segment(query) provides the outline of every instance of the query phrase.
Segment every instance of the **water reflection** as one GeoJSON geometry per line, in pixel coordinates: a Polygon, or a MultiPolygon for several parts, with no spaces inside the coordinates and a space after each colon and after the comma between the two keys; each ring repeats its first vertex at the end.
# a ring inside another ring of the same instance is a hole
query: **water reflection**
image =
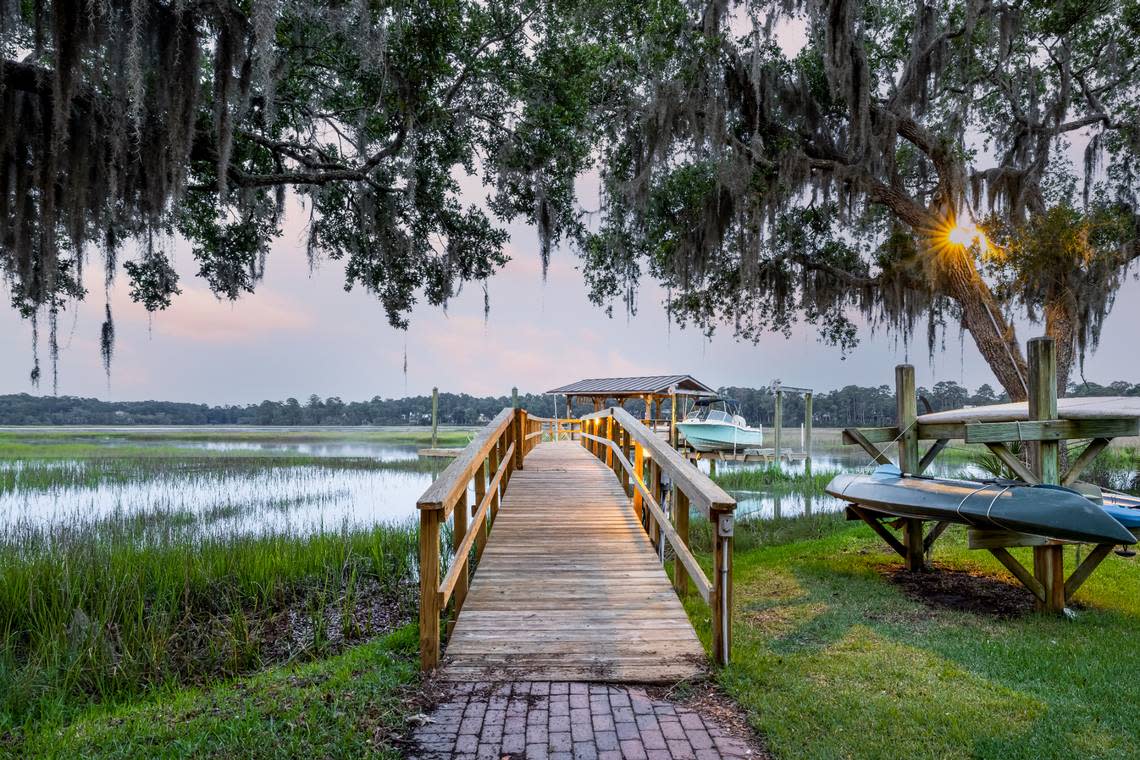
{"type": "MultiPolygon", "coordinates": [[[[447,460],[429,460],[421,472],[414,467],[383,468],[383,463],[405,463],[417,459],[416,446],[355,440],[303,441],[255,441],[152,439],[110,435],[74,439],[107,448],[109,457],[51,460],[12,460],[0,463],[0,475],[34,478],[29,484],[0,490],[0,531],[10,538],[34,528],[66,528],[103,521],[126,521],[145,530],[166,531],[177,529],[198,536],[227,535],[285,531],[303,533],[404,521],[417,515],[416,501],[447,460]],[[114,447],[163,446],[187,450],[185,456],[114,458],[114,447]],[[255,455],[326,457],[329,463],[295,465],[263,459],[255,455]],[[242,457],[219,460],[213,456],[220,451],[255,452],[246,463],[242,457]],[[359,466],[359,459],[370,460],[380,465],[359,466]],[[345,458],[345,466],[338,466],[337,458],[345,458]]],[[[71,440],[52,436],[52,444],[71,440]]]]}

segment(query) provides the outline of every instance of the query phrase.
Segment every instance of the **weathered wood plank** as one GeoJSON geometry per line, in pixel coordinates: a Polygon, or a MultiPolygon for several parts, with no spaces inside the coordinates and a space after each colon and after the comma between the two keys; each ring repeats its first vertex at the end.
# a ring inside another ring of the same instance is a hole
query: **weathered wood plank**
{"type": "MultiPolygon", "coordinates": [[[[577,442],[551,442],[538,444],[526,458],[526,470],[517,470],[500,500],[499,511],[466,600],[445,651],[440,675],[444,680],[499,679],[569,680],[573,679],[639,682],[666,682],[696,676],[707,668],[707,657],[615,473],[577,442]]],[[[661,509],[640,479],[632,479],[648,510],[661,509]]]]}
{"type": "Polygon", "coordinates": [[[1055,419],[965,424],[965,443],[989,443],[1023,441],[1045,441],[1050,442],[1091,438],[1109,438],[1138,435],[1140,420],[1133,418],[1112,419],[1055,419]]]}

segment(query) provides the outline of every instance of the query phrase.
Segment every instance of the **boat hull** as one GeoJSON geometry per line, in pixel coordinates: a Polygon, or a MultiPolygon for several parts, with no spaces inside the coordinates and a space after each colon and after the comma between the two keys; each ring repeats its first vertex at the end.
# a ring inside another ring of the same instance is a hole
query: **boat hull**
{"type": "Polygon", "coordinates": [[[895,467],[882,467],[871,475],[839,475],[828,484],[826,492],[842,500],[892,515],[953,522],[983,529],[1005,530],[1066,540],[1090,543],[1134,544],[1137,539],[1131,532],[1104,509],[1073,490],[1056,486],[1037,486],[902,476],[895,467]]]}
{"type": "Polygon", "coordinates": [[[726,423],[684,422],[676,425],[690,446],[697,451],[704,452],[752,448],[757,448],[763,445],[762,431],[758,429],[744,428],[726,423]]]}

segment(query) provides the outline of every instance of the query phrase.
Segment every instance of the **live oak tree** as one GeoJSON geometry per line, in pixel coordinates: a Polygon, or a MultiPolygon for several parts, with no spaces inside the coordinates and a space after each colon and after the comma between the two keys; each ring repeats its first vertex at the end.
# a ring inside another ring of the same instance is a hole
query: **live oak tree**
{"type": "Polygon", "coordinates": [[[620,95],[607,101],[601,152],[602,203],[597,222],[580,236],[592,298],[603,304],[622,299],[633,309],[638,280],[645,270],[669,288],[668,306],[676,320],[710,329],[726,322],[743,338],[789,328],[799,317],[817,326],[824,338],[849,350],[857,341],[853,317],[908,335],[925,320],[932,349],[942,327],[961,324],[1012,399],[1026,398],[1026,365],[1013,324],[1018,316],[1039,320],[1058,344],[1058,385],[1064,390],[1074,360],[1095,344],[1115,294],[1139,254],[1137,213],[1140,184],[1140,3],[1092,0],[926,2],[837,0],[746,2],[678,2],[646,3],[612,38],[625,54],[607,75],[621,84],[620,95]],[[1079,168],[1067,157],[1084,146],[1079,168]]]}
{"type": "MultiPolygon", "coordinates": [[[[561,235],[575,241],[595,301],[633,304],[643,270],[667,285],[673,317],[709,329],[726,321],[745,339],[806,320],[846,351],[856,344],[856,317],[908,336],[925,322],[932,345],[943,327],[960,323],[1012,398],[1024,398],[1026,368],[1013,322],[1018,315],[1041,319],[1059,345],[1059,385],[1096,339],[1118,288],[1137,255],[1139,16],[1138,0],[1030,2],[619,0],[0,0],[0,264],[15,307],[36,326],[46,320],[54,360],[58,314],[85,294],[84,262],[96,255],[108,284],[122,265],[133,297],[151,310],[165,309],[180,292],[168,242],[174,234],[190,241],[199,275],[220,298],[235,298],[257,287],[291,192],[308,213],[309,254],[344,261],[347,287],[361,286],[377,295],[393,325],[404,326],[417,297],[442,306],[464,282],[485,280],[505,262],[503,222],[520,215],[539,228],[543,262],[561,235]],[[592,167],[601,171],[601,207],[582,209],[573,181],[592,167]],[[480,204],[460,195],[462,174],[479,174],[489,197],[480,204]],[[1070,146],[1085,146],[1080,168],[1067,159],[1070,146]]],[[[101,333],[105,362],[111,361],[115,328],[108,307],[101,333]]]]}
{"type": "MultiPolygon", "coordinates": [[[[308,211],[308,255],[343,260],[349,288],[360,285],[377,296],[393,325],[402,328],[417,297],[442,306],[463,282],[485,280],[505,262],[503,221],[521,213],[543,232],[543,253],[573,217],[562,218],[573,179],[584,167],[590,143],[567,126],[583,126],[579,79],[596,70],[588,48],[567,42],[551,4],[534,0],[453,0],[446,2],[263,0],[0,0],[0,263],[15,309],[38,325],[48,323],[53,366],[57,351],[56,327],[60,311],[85,295],[83,269],[88,256],[98,257],[108,285],[122,262],[133,298],[152,310],[165,309],[181,290],[168,250],[174,234],[190,240],[199,274],[218,296],[231,299],[252,291],[262,277],[267,254],[280,231],[288,191],[296,194],[308,211]],[[477,174],[487,186],[488,202],[474,205],[460,195],[462,175],[477,174]]],[[[111,362],[114,331],[109,304],[101,333],[105,363],[111,362]]]]}

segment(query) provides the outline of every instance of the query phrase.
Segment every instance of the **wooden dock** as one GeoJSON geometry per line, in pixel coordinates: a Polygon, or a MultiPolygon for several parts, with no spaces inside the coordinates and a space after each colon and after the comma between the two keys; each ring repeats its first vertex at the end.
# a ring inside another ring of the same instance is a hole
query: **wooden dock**
{"type": "Polygon", "coordinates": [[[728,663],[732,628],[732,544],[734,500],[657,435],[620,407],[572,420],[531,417],[523,409],[506,408],[472,440],[419,499],[420,637],[421,665],[448,680],[531,680],[666,683],[693,677],[707,670],[708,661],[680,599],[693,594],[709,606],[713,660],[728,663]],[[712,523],[713,548],[711,580],[688,548],[690,512],[697,512],[712,523]],[[441,538],[449,521],[452,559],[442,575],[441,538]],[[672,579],[663,570],[666,545],[671,549],[672,579]]]}
{"type": "Polygon", "coordinates": [[[514,475],[446,650],[440,675],[447,680],[584,680],[646,682],[676,681],[704,673],[708,660],[651,542],[630,506],[629,499],[616,475],[578,443],[565,442],[540,443],[526,458],[526,468],[514,475]]]}

